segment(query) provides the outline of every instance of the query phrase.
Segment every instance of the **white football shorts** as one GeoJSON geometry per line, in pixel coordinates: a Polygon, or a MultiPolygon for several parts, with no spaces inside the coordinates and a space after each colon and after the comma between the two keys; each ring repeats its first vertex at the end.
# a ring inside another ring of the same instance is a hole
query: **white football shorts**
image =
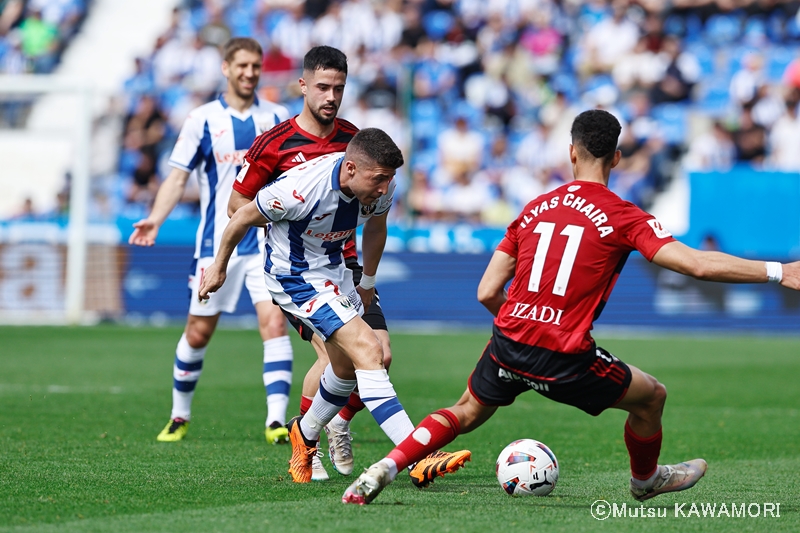
{"type": "Polygon", "coordinates": [[[295,275],[265,274],[266,285],[274,300],[287,312],[295,316],[324,340],[345,324],[357,316],[363,315],[363,305],[353,283],[352,271],[341,264],[336,267],[315,269],[295,275]]]}
{"type": "Polygon", "coordinates": [[[231,258],[228,265],[226,281],[220,289],[210,295],[209,299],[202,302],[198,301],[199,283],[205,270],[214,262],[214,257],[206,257],[197,259],[194,275],[190,276],[189,283],[191,291],[191,298],[189,314],[197,316],[214,316],[222,312],[231,313],[235,311],[244,285],[247,289],[253,304],[266,300],[270,302],[272,298],[264,282],[263,260],[261,254],[252,254],[231,258]]]}

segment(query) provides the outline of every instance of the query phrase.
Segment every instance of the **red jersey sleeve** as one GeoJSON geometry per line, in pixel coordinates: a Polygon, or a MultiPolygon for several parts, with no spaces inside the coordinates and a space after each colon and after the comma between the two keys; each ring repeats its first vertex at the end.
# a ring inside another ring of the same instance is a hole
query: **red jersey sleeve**
{"type": "Polygon", "coordinates": [[[496,250],[503,252],[512,257],[517,258],[518,254],[518,239],[519,219],[515,219],[508,227],[505,235],[497,247],[496,250]]]}
{"type": "Polygon", "coordinates": [[[245,156],[243,165],[233,184],[233,189],[245,196],[251,199],[255,197],[260,189],[269,182],[273,172],[278,162],[278,153],[268,149],[261,152],[256,158],[252,157],[252,149],[245,156]]]}
{"type": "Polygon", "coordinates": [[[675,241],[670,232],[664,228],[655,217],[632,204],[628,204],[622,214],[622,230],[620,236],[621,243],[637,250],[650,262],[660,248],[666,244],[675,241]]]}

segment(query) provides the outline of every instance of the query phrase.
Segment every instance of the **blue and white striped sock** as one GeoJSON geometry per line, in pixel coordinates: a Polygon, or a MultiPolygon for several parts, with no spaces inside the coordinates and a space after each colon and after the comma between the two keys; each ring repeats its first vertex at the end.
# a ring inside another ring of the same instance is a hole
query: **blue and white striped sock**
{"type": "Polygon", "coordinates": [[[266,422],[267,427],[276,421],[283,425],[285,424],[292,378],[293,352],[290,337],[286,335],[263,342],[264,349],[263,358],[263,381],[266,392],[267,413],[266,422]]]}
{"type": "Polygon", "coordinates": [[[356,385],[356,380],[344,380],[335,375],[329,363],[321,376],[319,389],[314,397],[311,407],[300,421],[300,430],[308,440],[317,440],[325,425],[329,423],[347,402],[356,385]]]}
{"type": "Polygon", "coordinates": [[[398,400],[392,384],[386,371],[382,370],[355,370],[360,395],[362,400],[382,429],[396,446],[414,432],[414,427],[403,407],[398,400]]]}
{"type": "Polygon", "coordinates": [[[191,406],[195,388],[201,374],[206,347],[198,348],[192,348],[189,344],[184,333],[178,342],[173,370],[173,403],[171,419],[180,418],[190,421],[191,413],[191,406]]]}

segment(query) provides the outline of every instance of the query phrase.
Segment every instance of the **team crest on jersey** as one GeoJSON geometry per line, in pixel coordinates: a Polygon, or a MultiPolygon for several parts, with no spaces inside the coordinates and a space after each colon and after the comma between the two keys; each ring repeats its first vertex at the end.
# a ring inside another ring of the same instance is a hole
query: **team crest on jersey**
{"type": "Polygon", "coordinates": [[[664,238],[670,237],[673,235],[666,229],[665,229],[657,219],[652,219],[647,222],[651,227],[655,233],[656,237],[663,239],[664,238]]]}
{"type": "Polygon", "coordinates": [[[279,198],[274,198],[267,200],[266,205],[267,203],[267,208],[270,212],[281,215],[285,213],[285,209],[282,202],[279,198]]]}
{"type": "Polygon", "coordinates": [[[236,180],[241,183],[243,180],[248,170],[250,165],[249,161],[245,159],[241,168],[239,172],[236,177],[236,180]]]}
{"type": "Polygon", "coordinates": [[[335,300],[345,309],[349,309],[353,308],[353,304],[348,297],[349,296],[344,295],[337,297],[335,300]]]}
{"type": "Polygon", "coordinates": [[[364,205],[361,205],[361,210],[360,208],[361,216],[369,216],[374,213],[377,207],[377,202],[368,206],[364,205]]]}

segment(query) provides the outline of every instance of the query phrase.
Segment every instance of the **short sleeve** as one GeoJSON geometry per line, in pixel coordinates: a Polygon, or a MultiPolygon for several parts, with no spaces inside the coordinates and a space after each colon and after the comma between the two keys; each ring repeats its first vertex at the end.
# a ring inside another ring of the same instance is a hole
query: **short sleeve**
{"type": "Polygon", "coordinates": [[[261,189],[269,182],[272,175],[278,162],[277,153],[271,150],[271,146],[267,146],[257,157],[253,153],[253,148],[245,155],[242,167],[233,184],[233,189],[245,196],[249,198],[254,198],[261,189]]]}
{"type": "Polygon", "coordinates": [[[497,247],[497,250],[503,252],[512,257],[517,258],[518,254],[518,242],[519,220],[515,219],[508,227],[505,235],[497,247]]]}
{"type": "Polygon", "coordinates": [[[256,205],[262,215],[271,221],[276,222],[282,220],[299,220],[305,217],[316,208],[313,201],[307,200],[310,196],[307,188],[313,181],[299,179],[295,177],[291,177],[278,180],[258,191],[255,197],[256,205]]]}
{"type": "Polygon", "coordinates": [[[631,204],[623,211],[623,230],[621,234],[621,242],[638,251],[650,262],[664,244],[675,241],[670,232],[652,215],[631,204]]]}
{"type": "Polygon", "coordinates": [[[202,159],[202,155],[201,142],[205,127],[205,121],[200,118],[199,114],[195,111],[186,118],[169,160],[169,164],[174,167],[189,172],[193,171],[202,159]]]}

